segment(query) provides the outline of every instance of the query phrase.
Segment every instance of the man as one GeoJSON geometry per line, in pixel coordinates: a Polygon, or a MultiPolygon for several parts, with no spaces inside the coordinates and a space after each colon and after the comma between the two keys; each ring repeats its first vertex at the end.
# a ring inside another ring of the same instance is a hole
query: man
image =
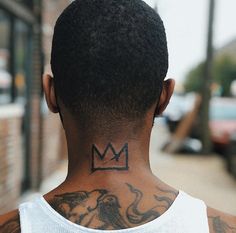
{"type": "Polygon", "coordinates": [[[53,42],[51,63],[54,79],[46,74],[43,79],[43,85],[48,106],[52,112],[60,114],[67,138],[69,163],[67,178],[61,185],[44,196],[20,206],[19,209],[1,217],[0,224],[1,233],[21,232],[26,233],[59,232],[63,233],[76,232],[121,232],[196,233],[236,233],[236,218],[206,207],[203,202],[190,196],[167,185],[152,174],[149,163],[149,143],[154,118],[162,114],[170,100],[174,87],[174,80],[164,80],[168,67],[168,56],[165,32],[163,24],[158,14],[141,0],[76,0],[63,12],[56,23],[53,42]]]}

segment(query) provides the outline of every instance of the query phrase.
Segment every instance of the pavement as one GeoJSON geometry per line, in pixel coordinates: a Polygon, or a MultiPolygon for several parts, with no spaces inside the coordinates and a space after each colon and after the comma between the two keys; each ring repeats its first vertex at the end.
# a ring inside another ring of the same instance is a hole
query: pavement
{"type": "Polygon", "coordinates": [[[169,154],[165,153],[160,150],[161,146],[168,140],[170,136],[166,128],[161,121],[157,121],[153,128],[150,150],[150,156],[151,166],[153,173],[166,183],[195,197],[204,200],[207,205],[214,208],[231,214],[236,215],[236,180],[231,177],[227,172],[225,168],[225,164],[222,158],[215,154],[207,156],[200,155],[180,154],[169,154]]]}
{"type": "MultiPolygon", "coordinates": [[[[170,136],[166,128],[163,123],[163,120],[156,121],[153,129],[150,150],[150,156],[151,166],[153,173],[166,183],[176,188],[176,189],[184,191],[193,196],[204,200],[207,205],[225,212],[236,215],[236,182],[226,171],[224,161],[219,156],[214,154],[210,156],[181,154],[174,155],[165,153],[160,150],[161,146],[168,140],[170,136]]],[[[57,171],[43,182],[40,191],[43,194],[54,188],[65,179],[67,167],[67,163],[63,162],[57,171]]],[[[34,196],[39,194],[31,193],[24,196],[21,201],[22,202],[30,199],[34,196]]]]}

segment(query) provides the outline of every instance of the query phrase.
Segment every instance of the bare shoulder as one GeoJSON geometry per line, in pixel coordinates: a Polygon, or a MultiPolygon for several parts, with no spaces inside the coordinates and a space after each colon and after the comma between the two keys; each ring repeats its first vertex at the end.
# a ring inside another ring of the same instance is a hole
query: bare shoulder
{"type": "Polygon", "coordinates": [[[20,221],[19,214],[18,210],[15,210],[11,212],[4,215],[0,215],[0,233],[20,233],[20,221]]]}
{"type": "Polygon", "coordinates": [[[229,215],[214,209],[210,208],[208,208],[208,218],[210,229],[210,233],[236,233],[236,216],[229,215]]]}

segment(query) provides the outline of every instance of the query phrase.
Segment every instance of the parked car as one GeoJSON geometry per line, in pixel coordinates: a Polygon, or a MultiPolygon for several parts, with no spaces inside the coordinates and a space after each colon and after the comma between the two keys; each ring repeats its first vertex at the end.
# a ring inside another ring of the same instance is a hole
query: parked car
{"type": "MultiPolygon", "coordinates": [[[[213,97],[210,103],[210,121],[209,125],[211,133],[211,137],[212,141],[215,151],[225,154],[230,146],[231,140],[232,135],[236,133],[236,98],[225,98],[213,97]]],[[[171,132],[174,132],[179,123],[187,113],[187,112],[191,111],[194,101],[194,97],[182,96],[181,99],[174,96],[174,100],[170,104],[169,108],[164,115],[166,119],[167,124],[171,132]],[[175,113],[175,109],[178,109],[176,116],[175,113]],[[179,99],[179,103],[177,105],[176,103],[179,99]]],[[[193,127],[189,136],[196,139],[199,139],[200,135],[199,119],[196,119],[194,123],[193,127]]]]}
{"type": "Polygon", "coordinates": [[[230,98],[213,98],[211,102],[210,113],[210,124],[211,136],[212,140],[215,150],[220,152],[224,154],[226,153],[230,145],[231,141],[231,139],[236,132],[236,99],[230,98]]]}
{"type": "Polygon", "coordinates": [[[226,154],[227,168],[230,173],[236,178],[236,133],[232,135],[230,141],[230,146],[229,146],[226,154]]]}

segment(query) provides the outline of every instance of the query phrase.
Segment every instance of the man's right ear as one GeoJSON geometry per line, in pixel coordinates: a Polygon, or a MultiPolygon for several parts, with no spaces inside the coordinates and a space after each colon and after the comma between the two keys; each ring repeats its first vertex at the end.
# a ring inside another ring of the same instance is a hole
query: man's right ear
{"type": "Polygon", "coordinates": [[[54,84],[53,77],[48,74],[44,74],[43,77],[42,81],[43,83],[43,87],[47,104],[50,111],[54,113],[58,113],[59,111],[59,110],[56,98],[55,92],[55,88],[54,84]]]}
{"type": "Polygon", "coordinates": [[[159,116],[162,115],[162,114],[168,105],[174,91],[175,84],[175,80],[171,79],[170,79],[163,81],[163,88],[160,97],[158,105],[156,108],[155,112],[155,116],[159,116]]]}

